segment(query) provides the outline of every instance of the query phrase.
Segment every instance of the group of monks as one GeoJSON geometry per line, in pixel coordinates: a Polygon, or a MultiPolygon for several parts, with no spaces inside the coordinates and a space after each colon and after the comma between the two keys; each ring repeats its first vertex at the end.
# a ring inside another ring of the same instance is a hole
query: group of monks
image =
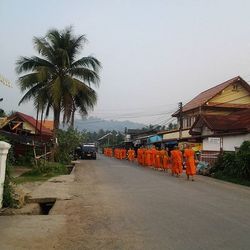
{"type": "Polygon", "coordinates": [[[112,157],[113,155],[113,149],[111,148],[104,148],[104,155],[108,157],[112,157]]]}
{"type": "MultiPolygon", "coordinates": [[[[133,163],[136,159],[138,164],[147,167],[151,167],[158,170],[164,170],[166,171],[171,170],[172,175],[178,177],[183,173],[183,164],[185,161],[187,179],[189,180],[191,175],[192,182],[196,173],[195,156],[195,152],[188,143],[183,152],[177,146],[169,152],[168,148],[164,149],[157,149],[153,146],[152,148],[146,148],[142,147],[137,150],[137,158],[135,150],[130,148],[127,152],[125,148],[118,148],[114,149],[114,157],[118,159],[127,159],[133,163]]],[[[107,148],[103,150],[105,155],[111,157],[113,156],[113,152],[112,148],[107,148]]]]}
{"type": "Polygon", "coordinates": [[[118,159],[122,160],[127,158],[127,152],[125,148],[117,148],[115,149],[114,150],[114,156],[117,160],[118,159]]]}

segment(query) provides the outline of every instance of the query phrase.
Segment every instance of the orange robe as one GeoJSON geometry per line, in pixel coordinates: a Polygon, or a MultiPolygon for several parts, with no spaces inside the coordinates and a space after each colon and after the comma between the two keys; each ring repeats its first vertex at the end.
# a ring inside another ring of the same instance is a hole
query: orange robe
{"type": "Polygon", "coordinates": [[[176,149],[171,151],[172,167],[172,173],[175,174],[181,174],[183,170],[182,161],[182,154],[180,150],[179,150],[176,149]]]}
{"type": "Polygon", "coordinates": [[[161,168],[161,158],[160,151],[156,150],[155,166],[157,168],[161,168]]]}
{"type": "Polygon", "coordinates": [[[135,152],[134,150],[130,149],[128,151],[128,159],[129,161],[133,161],[134,160],[135,152]]]}
{"type": "Polygon", "coordinates": [[[155,168],[156,162],[156,156],[157,150],[154,148],[151,149],[152,155],[152,166],[154,166],[155,168]]]}
{"type": "Polygon", "coordinates": [[[168,154],[164,155],[163,162],[163,168],[166,169],[170,169],[171,167],[170,159],[168,155],[166,155],[168,154]]]}
{"type": "Polygon", "coordinates": [[[145,155],[145,165],[148,166],[152,166],[152,153],[151,149],[147,149],[149,150],[146,150],[145,155]]]}
{"type": "Polygon", "coordinates": [[[166,154],[166,150],[162,149],[161,151],[160,149],[160,163],[161,161],[160,165],[161,163],[161,168],[164,168],[164,158],[166,154]]]}
{"type": "Polygon", "coordinates": [[[122,149],[121,152],[122,150],[122,159],[126,159],[127,155],[127,153],[126,149],[122,149]]]}
{"type": "Polygon", "coordinates": [[[141,165],[145,166],[145,153],[146,151],[143,147],[141,153],[142,151],[141,155],[142,153],[141,160],[141,165]]]}
{"type": "Polygon", "coordinates": [[[119,149],[119,159],[122,160],[123,159],[122,156],[123,158],[122,149],[119,149]]]}
{"type": "Polygon", "coordinates": [[[195,154],[194,150],[190,149],[185,149],[184,152],[184,156],[186,160],[186,174],[189,175],[195,175],[196,173],[195,158],[195,154]]]}
{"type": "Polygon", "coordinates": [[[135,159],[135,150],[131,150],[131,161],[134,161],[135,159]]]}
{"type": "Polygon", "coordinates": [[[142,150],[140,147],[137,151],[137,160],[138,164],[141,164],[142,160],[141,161],[142,157],[142,150]]]}

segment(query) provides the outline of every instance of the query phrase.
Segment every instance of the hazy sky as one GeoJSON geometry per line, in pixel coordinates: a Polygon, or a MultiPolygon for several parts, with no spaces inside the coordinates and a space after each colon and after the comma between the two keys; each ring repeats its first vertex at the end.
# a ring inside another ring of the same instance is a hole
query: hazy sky
{"type": "Polygon", "coordinates": [[[15,62],[19,56],[31,56],[35,54],[32,42],[33,36],[44,36],[49,28],[61,29],[72,24],[77,35],[86,34],[89,42],[80,56],[93,55],[102,62],[101,80],[100,87],[97,91],[99,96],[98,103],[92,115],[112,119],[126,119],[148,123],[164,123],[169,113],[174,111],[179,101],[187,102],[200,92],[240,74],[246,81],[250,80],[250,0],[207,0],[202,1],[194,0],[173,1],[163,0],[104,0],[74,1],[58,0],[28,1],[0,0],[0,73],[12,82],[13,88],[8,88],[0,84],[0,94],[4,99],[0,106],[6,110],[18,110],[32,115],[36,114],[31,103],[18,107],[18,102],[22,96],[16,84],[15,62]]]}

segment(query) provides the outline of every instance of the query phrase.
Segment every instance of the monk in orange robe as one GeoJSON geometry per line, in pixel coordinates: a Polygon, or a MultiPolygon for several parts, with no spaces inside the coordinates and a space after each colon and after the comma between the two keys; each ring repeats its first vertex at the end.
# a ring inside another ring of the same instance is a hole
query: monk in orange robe
{"type": "Polygon", "coordinates": [[[134,161],[135,153],[135,151],[134,150],[130,148],[128,151],[128,160],[130,161],[134,161]]]}
{"type": "Polygon", "coordinates": [[[131,161],[134,161],[135,159],[135,150],[133,149],[131,149],[131,161]]]}
{"type": "Polygon", "coordinates": [[[152,151],[150,148],[146,150],[145,155],[145,165],[148,166],[152,166],[152,151]]]}
{"type": "Polygon", "coordinates": [[[156,169],[160,170],[161,166],[161,155],[159,150],[156,150],[156,154],[155,158],[156,156],[155,161],[155,165],[156,169]]]}
{"type": "Polygon", "coordinates": [[[145,155],[146,149],[145,148],[141,148],[141,165],[144,166],[145,166],[145,159],[146,159],[145,155]]]}
{"type": "Polygon", "coordinates": [[[164,158],[166,154],[166,151],[163,147],[160,151],[160,163],[161,169],[165,170],[164,169],[164,158]]]}
{"type": "Polygon", "coordinates": [[[127,153],[126,149],[123,148],[121,151],[122,151],[122,159],[126,159],[127,157],[127,153]]]}
{"type": "Polygon", "coordinates": [[[194,181],[194,175],[196,174],[195,157],[195,153],[194,151],[189,144],[188,144],[185,149],[184,151],[184,155],[186,166],[186,171],[187,179],[188,181],[191,175],[192,181],[194,181]]]}
{"type": "Polygon", "coordinates": [[[123,158],[123,154],[122,149],[119,148],[119,159],[122,160],[123,158]]]}
{"type": "Polygon", "coordinates": [[[157,151],[154,145],[151,150],[152,156],[152,166],[155,167],[156,167],[156,155],[157,151]]]}
{"type": "Polygon", "coordinates": [[[165,152],[166,152],[163,159],[163,166],[164,170],[168,171],[168,169],[171,169],[171,165],[168,148],[166,148],[165,152]]]}
{"type": "Polygon", "coordinates": [[[182,162],[183,164],[182,154],[178,147],[179,146],[175,146],[174,150],[171,151],[172,170],[172,175],[176,174],[177,178],[178,177],[182,174],[183,169],[182,162]]]}
{"type": "Polygon", "coordinates": [[[140,166],[142,159],[141,161],[142,157],[142,150],[140,147],[137,151],[137,162],[140,166]]]}

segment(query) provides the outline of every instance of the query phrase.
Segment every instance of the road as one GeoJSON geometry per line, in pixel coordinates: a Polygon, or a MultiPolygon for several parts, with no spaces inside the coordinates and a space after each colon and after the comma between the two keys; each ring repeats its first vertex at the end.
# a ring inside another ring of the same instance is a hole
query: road
{"type": "Polygon", "coordinates": [[[60,237],[60,242],[53,247],[57,249],[170,249],[234,249],[250,249],[250,188],[223,182],[206,177],[199,176],[195,182],[186,181],[185,177],[177,178],[173,177],[168,174],[137,166],[126,161],[121,161],[114,159],[99,157],[97,161],[91,160],[82,161],[76,168],[76,179],[70,190],[73,200],[62,202],[62,210],[67,219],[67,227],[60,237]]]}

